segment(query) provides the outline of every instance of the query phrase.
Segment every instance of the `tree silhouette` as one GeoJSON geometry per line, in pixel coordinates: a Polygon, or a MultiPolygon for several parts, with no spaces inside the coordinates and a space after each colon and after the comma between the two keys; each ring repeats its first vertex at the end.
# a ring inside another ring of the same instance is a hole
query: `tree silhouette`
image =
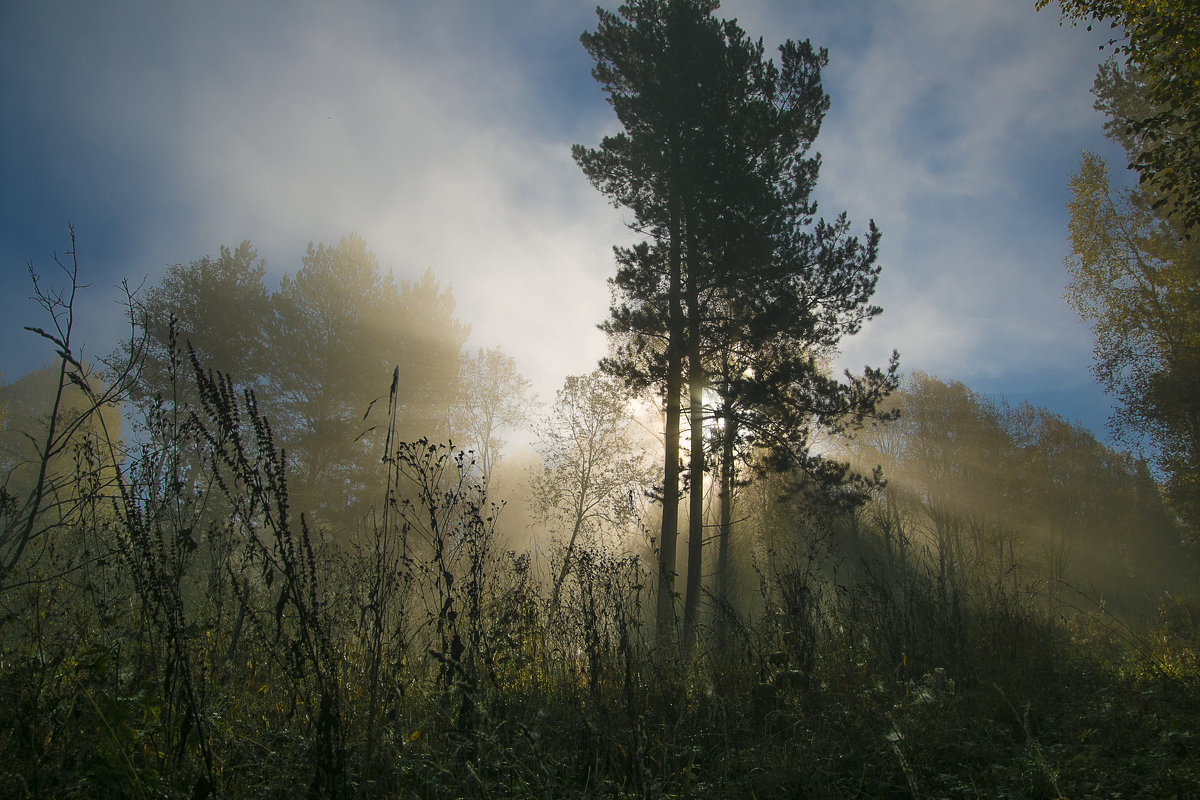
{"type": "Polygon", "coordinates": [[[673,626],[672,587],[678,527],[680,425],[685,382],[691,442],[687,592],[684,599],[684,642],[693,640],[698,617],[702,564],[705,455],[703,443],[710,375],[728,367],[720,383],[732,392],[736,381],[729,356],[736,350],[756,357],[770,351],[769,368],[754,371],[756,392],[772,398],[775,412],[786,411],[793,430],[844,413],[868,413],[887,381],[871,376],[848,388],[814,376],[815,359],[879,311],[868,303],[879,270],[874,264],[879,233],[871,226],[865,246],[849,235],[844,217],[809,231],[816,209],[810,198],[820,160],[808,154],[829,101],[820,88],[820,69],[828,57],[807,43],[784,42],[777,64],[733,22],[713,18],[716,3],[699,0],[649,0],[624,4],[616,15],[599,9],[599,25],[581,40],[596,61],[594,72],[625,131],[604,139],[596,150],[576,145],[574,158],[594,185],[635,216],[630,225],[649,239],[629,248],[618,248],[613,307],[605,328],[619,343],[604,367],[633,385],[659,388],[666,408],[662,528],[660,537],[658,631],[666,639],[673,626]],[[846,404],[857,390],[858,403],[846,404]]]}

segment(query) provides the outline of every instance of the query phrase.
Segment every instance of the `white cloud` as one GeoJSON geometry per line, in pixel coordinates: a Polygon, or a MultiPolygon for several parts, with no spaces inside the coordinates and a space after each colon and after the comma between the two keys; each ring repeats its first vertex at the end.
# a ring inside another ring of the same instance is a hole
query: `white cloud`
{"type": "MultiPolygon", "coordinates": [[[[1002,0],[930,0],[901,4],[877,2],[856,5],[858,24],[845,9],[815,16],[814,44],[829,37],[832,53],[824,81],[834,104],[816,146],[825,158],[819,192],[826,215],[845,207],[859,225],[873,216],[884,232],[880,261],[885,270],[876,299],[886,312],[844,349],[843,364],[859,369],[863,363],[882,364],[893,347],[900,349],[903,366],[970,381],[1040,383],[1042,388],[1080,383],[1090,358],[1090,336],[1062,301],[1066,180],[1079,146],[1100,140],[1099,121],[1088,94],[1096,64],[1095,36],[1057,26],[1057,17],[1002,0]],[[1046,163],[1056,164],[1061,174],[1047,176],[1046,163]],[[839,40],[862,48],[838,51],[839,40]]],[[[739,3],[743,20],[751,8],[769,30],[811,35],[800,27],[807,17],[784,2],[739,3]]]]}
{"type": "MultiPolygon", "coordinates": [[[[516,354],[544,396],[554,391],[564,373],[590,370],[604,348],[595,326],[607,312],[610,246],[625,237],[619,217],[587,183],[569,157],[568,125],[538,125],[552,116],[570,116],[575,110],[547,108],[535,82],[556,80],[532,70],[528,53],[519,50],[516,31],[529,20],[514,17],[504,29],[491,30],[468,3],[410,9],[361,3],[352,5],[310,4],[267,16],[232,5],[218,5],[211,16],[178,17],[126,7],[110,18],[81,7],[79,23],[91,33],[74,37],[58,56],[103,64],[77,97],[66,76],[79,64],[58,64],[44,90],[68,92],[103,161],[126,162],[159,192],[191,212],[167,225],[145,219],[137,252],[152,277],[168,262],[193,259],[223,243],[252,239],[274,275],[297,270],[304,243],[359,232],[399,278],[413,278],[429,267],[454,289],[460,316],[473,327],[472,346],[500,346],[516,354]]],[[[589,3],[574,7],[545,3],[537,24],[565,27],[552,35],[572,40],[593,18],[589,3]]],[[[579,103],[579,117],[610,125],[598,89],[591,101],[579,103]]],[[[587,56],[574,44],[586,77],[587,56]]]]}
{"type": "MultiPolygon", "coordinates": [[[[163,4],[77,4],[66,15],[29,12],[13,22],[25,38],[22,73],[34,126],[59,131],[71,148],[57,168],[81,194],[129,206],[122,273],[157,275],[167,263],[193,259],[224,243],[252,239],[275,275],[296,269],[307,240],[331,241],[357,231],[401,279],[431,268],[455,290],[460,316],[473,326],[472,346],[499,346],[511,352],[548,397],[565,373],[589,370],[604,348],[595,326],[607,312],[612,243],[627,239],[619,214],[587,183],[568,156],[572,141],[593,144],[616,127],[575,37],[595,22],[593,0],[492,3],[449,0],[438,3],[163,4]]],[[[825,214],[846,208],[860,231],[873,216],[884,230],[879,301],[886,313],[845,349],[848,365],[881,364],[896,346],[906,366],[964,379],[1020,373],[1074,381],[1086,368],[1088,338],[1061,300],[1065,183],[1080,146],[1096,146],[1101,132],[1087,92],[1096,63],[1095,36],[1059,27],[1055,16],[1009,0],[934,0],[797,5],[793,0],[726,0],[720,11],[772,46],[788,35],[832,48],[825,82],[834,104],[817,147],[825,157],[819,193],[825,214]]]]}

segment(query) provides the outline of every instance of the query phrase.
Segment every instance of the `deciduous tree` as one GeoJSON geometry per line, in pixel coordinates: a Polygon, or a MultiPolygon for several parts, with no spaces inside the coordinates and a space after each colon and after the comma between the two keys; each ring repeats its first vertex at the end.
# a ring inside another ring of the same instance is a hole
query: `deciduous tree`
{"type": "MultiPolygon", "coordinates": [[[[1151,204],[1178,218],[1186,229],[1193,231],[1200,225],[1200,106],[1200,6],[1192,0],[1058,0],[1065,20],[1106,23],[1119,34],[1110,41],[1125,58],[1124,70],[1108,66],[1110,72],[1136,83],[1146,102],[1129,107],[1114,121],[1118,133],[1126,139],[1131,168],[1138,171],[1151,204]]],[[[1051,0],[1038,0],[1037,8],[1044,8],[1051,0]]]]}
{"type": "Polygon", "coordinates": [[[531,382],[517,370],[515,359],[496,348],[480,348],[475,355],[465,358],[462,363],[460,397],[452,413],[451,426],[456,436],[464,438],[476,452],[485,488],[492,478],[492,467],[499,458],[505,442],[499,435],[501,431],[517,429],[529,421],[532,398],[530,394],[531,382]]]}
{"type": "Polygon", "coordinates": [[[1134,440],[1144,437],[1153,445],[1159,465],[1168,478],[1168,493],[1179,511],[1194,525],[1200,525],[1200,240],[1181,238],[1174,226],[1148,205],[1139,191],[1117,191],[1111,187],[1108,169],[1098,155],[1084,153],[1079,173],[1072,177],[1069,227],[1072,252],[1065,262],[1072,279],[1067,299],[1094,331],[1095,375],[1121,405],[1114,419],[1118,432],[1134,440]]]}
{"type": "Polygon", "coordinates": [[[138,307],[147,335],[147,349],[141,369],[139,398],[150,399],[169,390],[172,354],[170,323],[175,320],[175,344],[185,351],[190,345],[204,366],[228,374],[241,386],[261,387],[268,378],[266,335],[272,321],[268,292],[264,283],[265,263],[247,240],[234,248],[222,245],[216,258],[206,256],[186,264],[171,265],[158,284],[148,288],[139,300],[138,307]]]}
{"type": "Polygon", "coordinates": [[[639,501],[653,480],[646,452],[639,444],[625,387],[619,380],[598,371],[584,376],[568,376],[551,410],[538,426],[538,449],[544,465],[533,478],[531,490],[535,515],[566,539],[562,564],[553,582],[551,605],[556,608],[561,588],[569,574],[577,545],[606,531],[621,533],[639,518],[639,501]]]}
{"type": "Polygon", "coordinates": [[[194,391],[189,389],[188,347],[193,350],[202,368],[221,370],[239,387],[253,390],[287,456],[295,506],[326,521],[344,521],[352,500],[364,501],[371,486],[382,485],[377,420],[383,413],[382,398],[394,369],[397,375],[396,428],[404,438],[446,437],[449,409],[458,397],[460,352],[468,328],[453,317],[454,299],[428,271],[418,282],[395,282],[359,236],[346,236],[334,245],[310,244],[298,271],[282,278],[278,291],[269,294],[264,284],[265,266],[247,241],[234,250],[222,246],[220,256],[171,267],[159,285],[150,288],[141,309],[151,337],[138,394],[144,407],[161,401],[174,408],[195,407],[194,391]],[[168,322],[177,320],[173,338],[168,322]]]}

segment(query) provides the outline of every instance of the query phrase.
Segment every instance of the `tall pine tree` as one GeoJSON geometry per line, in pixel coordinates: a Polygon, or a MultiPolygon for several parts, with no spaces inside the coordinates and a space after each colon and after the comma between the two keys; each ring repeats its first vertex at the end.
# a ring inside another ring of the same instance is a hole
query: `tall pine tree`
{"type": "MultiPolygon", "coordinates": [[[[716,388],[753,387],[758,408],[768,408],[799,429],[801,408],[820,416],[852,408],[867,413],[887,382],[876,379],[874,395],[861,384],[814,380],[816,359],[842,333],[850,333],[879,310],[868,303],[879,269],[873,265],[879,235],[872,225],[865,247],[848,234],[844,219],[809,230],[816,210],[810,199],[820,160],[807,154],[829,103],[820,86],[820,69],[827,57],[807,42],[783,44],[778,65],[733,22],[713,18],[717,3],[706,0],[645,0],[622,5],[617,14],[600,10],[597,30],[581,38],[596,62],[593,73],[606,92],[625,132],[604,139],[596,150],[575,146],[574,157],[592,183],[634,214],[633,227],[649,238],[633,248],[618,249],[612,316],[604,327],[621,342],[604,366],[632,382],[661,389],[666,412],[662,527],[660,540],[658,630],[662,640],[674,634],[673,585],[678,527],[681,421],[685,383],[690,427],[688,577],[684,601],[684,641],[693,641],[698,622],[703,539],[704,441],[706,391],[716,388]],[[733,378],[729,355],[751,358],[733,378]],[[847,402],[856,389],[862,402],[847,402]]],[[[726,403],[725,435],[738,436],[726,403]]]]}
{"type": "Polygon", "coordinates": [[[718,4],[712,0],[677,2],[649,1],[624,4],[617,14],[600,9],[597,30],[580,38],[596,62],[592,74],[603,87],[625,132],[604,139],[598,149],[573,148],[576,161],[597,188],[634,213],[636,227],[650,236],[654,244],[617,252],[619,270],[615,286],[636,287],[614,309],[614,320],[626,317],[640,319],[624,361],[637,362],[651,341],[661,341],[665,356],[648,356],[649,369],[631,366],[622,369],[662,388],[666,413],[662,523],[659,544],[657,628],[660,641],[670,641],[674,631],[673,585],[678,531],[680,426],[686,329],[683,308],[685,211],[697,206],[696,158],[703,153],[696,141],[704,126],[706,99],[712,90],[701,82],[708,69],[698,42],[720,36],[711,14],[718,4]]]}

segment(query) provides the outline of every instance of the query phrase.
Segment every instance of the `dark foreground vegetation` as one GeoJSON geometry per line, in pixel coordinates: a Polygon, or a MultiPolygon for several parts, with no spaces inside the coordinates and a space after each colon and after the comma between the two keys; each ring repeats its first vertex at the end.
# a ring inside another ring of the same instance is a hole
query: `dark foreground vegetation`
{"type": "Polygon", "coordinates": [[[4,572],[0,577],[0,793],[7,797],[1029,797],[1196,797],[1200,792],[1200,698],[1196,596],[1165,594],[1162,576],[1191,576],[1178,535],[1158,556],[1144,543],[1122,563],[1146,573],[1116,607],[1069,584],[1030,520],[981,518],[961,509],[937,514],[930,489],[904,499],[881,484],[859,505],[834,492],[766,476],[741,487],[739,591],[721,602],[709,594],[702,633],[691,651],[660,642],[655,633],[655,575],[641,545],[593,539],[557,550],[547,571],[506,546],[473,455],[430,441],[401,442],[395,432],[400,387],[392,383],[381,441],[383,468],[353,527],[316,526],[290,504],[284,456],[253,392],[241,391],[178,345],[166,368],[190,402],[149,404],[140,449],[118,453],[100,412],[121,382],[96,390],[70,356],[50,393],[65,410],[45,438],[46,459],[10,473],[4,505],[4,572]],[[1004,529],[1016,530],[993,563],[966,547],[1004,529]]]}

